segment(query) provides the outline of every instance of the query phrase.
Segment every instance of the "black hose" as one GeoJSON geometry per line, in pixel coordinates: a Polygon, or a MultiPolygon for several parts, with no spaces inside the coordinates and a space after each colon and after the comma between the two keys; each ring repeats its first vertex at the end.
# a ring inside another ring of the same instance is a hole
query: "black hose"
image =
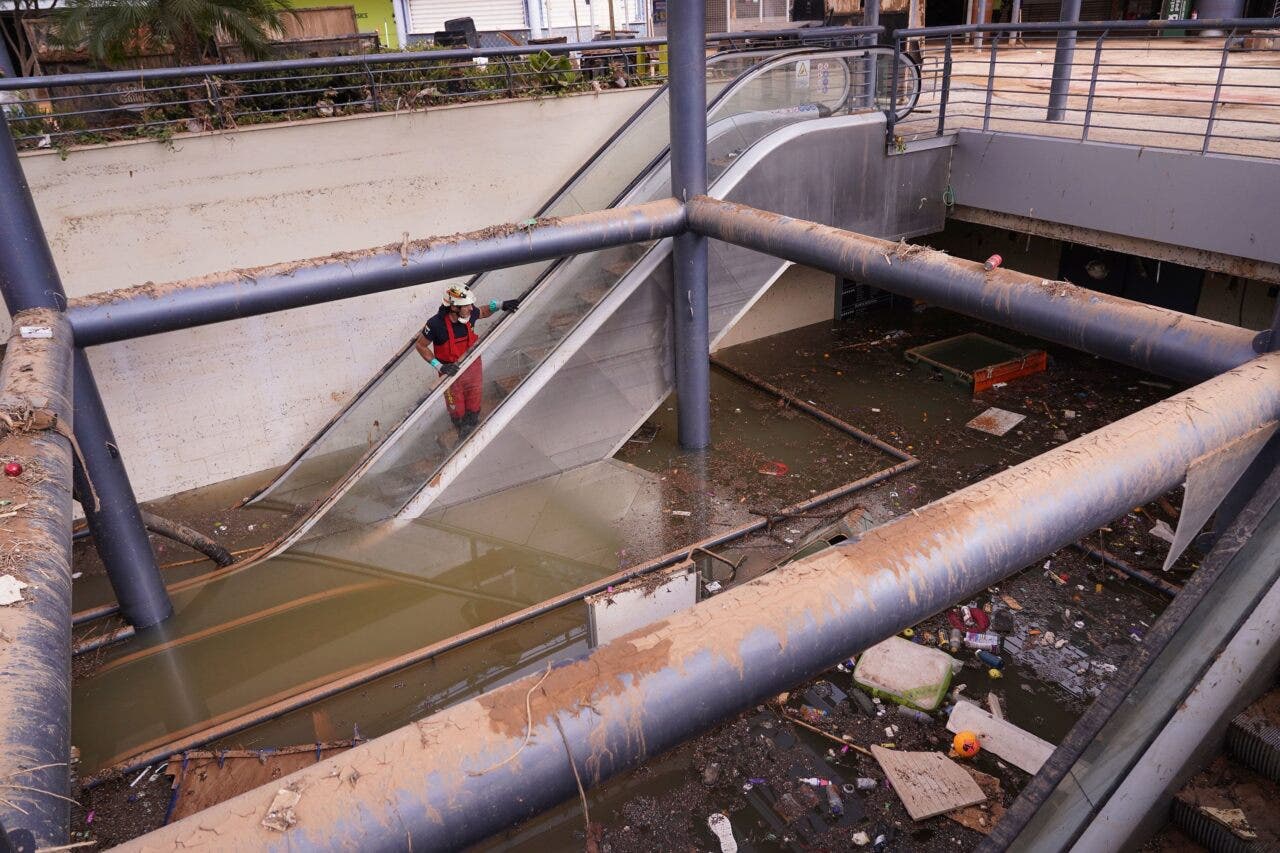
{"type": "MultiPolygon", "coordinates": [[[[148,531],[188,546],[210,558],[220,567],[227,567],[235,562],[234,556],[225,548],[203,534],[187,526],[141,509],[144,525],[148,531]]],[[[73,531],[72,540],[79,540],[91,536],[91,531],[86,525],[73,531]]]]}
{"type": "Polygon", "coordinates": [[[1151,573],[1133,566],[1110,552],[1100,548],[1096,548],[1083,542],[1072,543],[1071,547],[1097,560],[1123,574],[1171,597],[1176,596],[1182,587],[1157,576],[1151,573]]]}
{"type": "MultiPolygon", "coordinates": [[[[1120,668],[1115,677],[1075,724],[988,836],[975,849],[975,853],[995,853],[1008,849],[1056,789],[1119,708],[1124,704],[1141,678],[1170,643],[1226,569],[1255,533],[1280,497],[1280,468],[1276,468],[1267,478],[1229,527],[1202,564],[1156,621],[1140,647],[1120,668]]],[[[1092,818],[1102,806],[1103,800],[1090,805],[1092,818]]]]}
{"type": "Polygon", "coordinates": [[[145,510],[140,511],[146,529],[156,534],[188,546],[210,558],[220,567],[229,566],[235,562],[235,558],[227,549],[203,534],[189,527],[154,514],[145,510]]]}

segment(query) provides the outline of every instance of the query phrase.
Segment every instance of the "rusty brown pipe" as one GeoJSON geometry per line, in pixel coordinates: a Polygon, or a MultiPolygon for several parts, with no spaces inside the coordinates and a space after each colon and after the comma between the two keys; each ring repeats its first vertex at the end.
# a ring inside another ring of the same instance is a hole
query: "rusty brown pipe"
{"type": "Polygon", "coordinates": [[[0,572],[28,585],[19,592],[23,600],[0,608],[0,799],[0,821],[10,838],[0,837],[0,847],[46,848],[66,844],[69,837],[69,809],[71,573],[70,562],[72,449],[66,436],[22,414],[34,410],[54,415],[63,430],[72,427],[72,341],[70,328],[63,315],[51,309],[30,309],[13,316],[13,329],[0,371],[0,412],[17,427],[6,424],[0,442],[0,460],[19,462],[25,469],[20,476],[0,478],[0,498],[5,499],[4,550],[14,557],[0,572]],[[23,337],[22,328],[48,329],[49,337],[23,337]]]}
{"type": "Polygon", "coordinates": [[[704,235],[823,270],[970,316],[1179,380],[1200,381],[1255,358],[1254,331],[1089,290],[1061,281],[1052,281],[1000,268],[988,271],[979,263],[955,258],[937,250],[893,242],[702,196],[687,203],[688,226],[704,235]]]}
{"type": "Polygon", "coordinates": [[[271,850],[460,848],[577,794],[573,765],[591,786],[637,764],[731,715],[1012,574],[1182,483],[1193,460],[1275,420],[1280,413],[1280,354],[1269,354],[866,533],[856,542],[843,543],[723,593],[596,650],[587,658],[517,681],[142,837],[122,849],[171,850],[209,840],[207,827],[217,827],[216,844],[233,849],[271,850]],[[296,826],[280,834],[260,824],[278,790],[287,785],[300,794],[296,826]],[[358,786],[337,781],[358,775],[358,786]]]}

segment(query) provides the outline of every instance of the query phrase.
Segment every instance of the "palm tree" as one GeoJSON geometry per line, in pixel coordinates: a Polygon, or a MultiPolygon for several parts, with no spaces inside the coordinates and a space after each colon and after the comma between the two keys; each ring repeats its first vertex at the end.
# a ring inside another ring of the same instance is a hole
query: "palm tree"
{"type": "Polygon", "coordinates": [[[267,54],[271,33],[279,30],[281,15],[292,14],[289,0],[69,0],[67,7],[60,13],[56,33],[59,41],[67,45],[83,45],[96,60],[114,64],[141,53],[161,50],[171,44],[177,63],[184,65],[200,64],[209,60],[216,35],[230,38],[251,57],[262,58],[267,54]]]}

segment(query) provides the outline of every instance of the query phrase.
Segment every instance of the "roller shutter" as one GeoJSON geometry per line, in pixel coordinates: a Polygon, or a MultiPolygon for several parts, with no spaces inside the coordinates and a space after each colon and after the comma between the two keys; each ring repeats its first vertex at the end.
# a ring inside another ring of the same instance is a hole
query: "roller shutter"
{"type": "Polygon", "coordinates": [[[522,30],[527,28],[524,0],[409,0],[410,31],[419,34],[427,34],[443,29],[445,21],[457,18],[472,17],[477,31],[522,30]]]}

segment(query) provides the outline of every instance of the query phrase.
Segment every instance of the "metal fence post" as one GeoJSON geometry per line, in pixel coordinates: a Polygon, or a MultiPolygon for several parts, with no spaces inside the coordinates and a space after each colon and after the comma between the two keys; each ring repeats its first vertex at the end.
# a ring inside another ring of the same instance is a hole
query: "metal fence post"
{"type": "MultiPolygon", "coordinates": [[[[900,46],[906,42],[898,39],[896,31],[891,40],[893,47],[888,103],[886,111],[886,117],[887,141],[890,146],[894,146],[896,134],[896,103],[898,92],[900,46]]],[[[876,69],[877,58],[873,55],[869,60],[869,68],[876,69]]],[[[874,86],[874,74],[872,78],[874,86]]]]}
{"type": "Polygon", "coordinates": [[[1233,28],[1227,35],[1225,39],[1217,77],[1201,151],[1202,155],[1208,153],[1212,137],[1212,132],[1215,120],[1225,73],[1229,59],[1229,51],[1237,30],[1233,28]]]}
{"type": "Polygon", "coordinates": [[[1082,133],[1082,140],[1087,142],[1091,120],[1100,65],[1100,59],[1104,40],[1109,32],[1104,30],[1097,40],[1095,46],[1095,50],[1090,81],[1089,92],[1087,100],[1082,133]]]}
{"type": "MultiPolygon", "coordinates": [[[[84,460],[84,467],[76,465],[76,484],[87,520],[125,618],[140,629],[165,620],[173,611],[145,530],[137,503],[85,354],[77,348],[74,360],[74,428],[84,460]]],[[[11,315],[28,308],[66,309],[66,295],[7,125],[0,137],[0,291],[11,315]]]]}
{"type": "MultiPolygon", "coordinates": [[[[1047,121],[1062,121],[1065,116],[1077,34],[1077,30],[1061,30],[1058,35],[1048,103],[1047,121]]],[[[1062,22],[1079,22],[1081,9],[1081,0],[1062,0],[1061,17],[1062,22]]]]}
{"type": "MultiPolygon", "coordinates": [[[[708,239],[689,230],[673,237],[673,329],[679,441],[684,449],[700,450],[710,445],[708,263],[708,239]]],[[[670,150],[672,195],[683,202],[707,192],[705,0],[681,0],[670,5],[669,31],[670,150]]]]}
{"type": "Polygon", "coordinates": [[[990,51],[988,75],[983,120],[983,132],[988,130],[991,116],[999,40],[998,38],[992,38],[990,45],[990,51]]]}
{"type": "Polygon", "coordinates": [[[949,91],[951,79],[952,63],[953,35],[948,35],[946,39],[942,76],[937,131],[938,137],[944,133],[946,116],[949,99],[949,91]]]}

